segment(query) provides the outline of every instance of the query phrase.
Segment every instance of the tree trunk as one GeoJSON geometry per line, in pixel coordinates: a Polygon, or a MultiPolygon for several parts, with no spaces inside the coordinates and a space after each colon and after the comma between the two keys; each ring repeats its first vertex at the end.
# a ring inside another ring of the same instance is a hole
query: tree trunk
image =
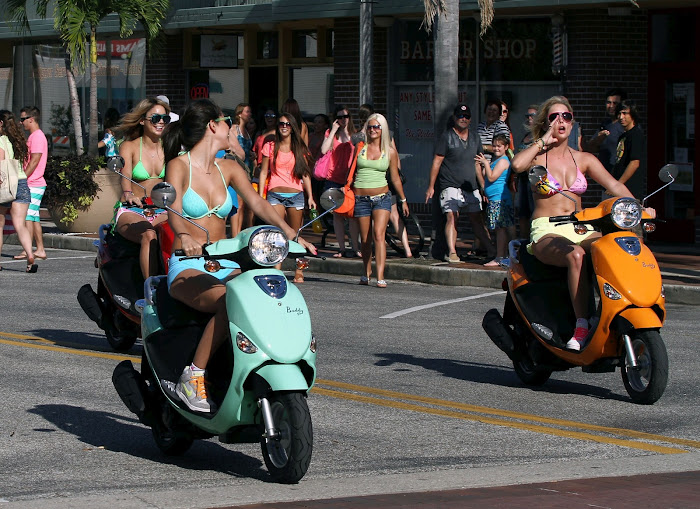
{"type": "Polygon", "coordinates": [[[78,155],[84,154],[83,145],[83,140],[81,122],[80,106],[74,73],[70,63],[70,56],[66,53],[65,61],[66,69],[66,75],[68,83],[70,102],[70,106],[72,117],[73,127],[75,135],[76,151],[78,155]]]}
{"type": "Polygon", "coordinates": [[[92,26],[90,34],[90,56],[89,60],[90,78],[89,118],[88,154],[91,156],[97,156],[98,150],[97,144],[98,130],[97,88],[97,54],[96,31],[96,27],[92,26]]]}
{"type": "Polygon", "coordinates": [[[458,66],[459,44],[459,0],[445,0],[445,12],[436,15],[434,36],[435,40],[434,63],[434,125],[436,138],[445,130],[446,124],[453,109],[457,105],[458,93],[458,66]]]}
{"type": "MultiPolygon", "coordinates": [[[[433,95],[435,140],[444,132],[448,120],[458,100],[458,66],[459,44],[459,0],[445,0],[445,11],[435,16],[434,45],[434,91],[433,95]]],[[[433,240],[430,253],[433,258],[442,260],[447,252],[447,245],[445,237],[445,216],[439,206],[439,200],[440,190],[436,181],[436,186],[432,203],[433,240]]]]}

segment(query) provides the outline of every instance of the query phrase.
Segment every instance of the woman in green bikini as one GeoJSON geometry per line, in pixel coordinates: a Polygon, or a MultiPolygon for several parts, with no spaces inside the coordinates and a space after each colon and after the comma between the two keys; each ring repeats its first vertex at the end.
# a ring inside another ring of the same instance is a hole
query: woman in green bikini
{"type": "Polygon", "coordinates": [[[167,220],[167,211],[157,208],[152,215],[145,215],[140,199],[149,195],[153,186],[163,181],[165,174],[165,162],[161,139],[166,125],[170,122],[169,105],[155,98],[145,98],[132,111],[126,114],[115,130],[117,139],[124,138],[118,153],[124,158],[124,167],[121,173],[139,183],[145,190],[132,184],[128,179],[121,179],[122,190],[121,205],[118,209],[115,218],[117,232],[125,238],[140,245],[140,265],[144,279],[156,274],[158,266],[155,225],[167,220]]]}

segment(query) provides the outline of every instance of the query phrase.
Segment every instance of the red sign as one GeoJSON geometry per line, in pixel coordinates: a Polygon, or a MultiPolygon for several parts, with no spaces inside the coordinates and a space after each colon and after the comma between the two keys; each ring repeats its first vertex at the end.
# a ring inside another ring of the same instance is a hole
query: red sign
{"type": "MultiPolygon", "coordinates": [[[[128,39],[124,40],[111,40],[111,56],[116,57],[120,57],[123,55],[127,55],[133,51],[138,43],[142,39],[128,39]]],[[[106,41],[97,41],[97,56],[106,56],[106,41]]]]}
{"type": "Polygon", "coordinates": [[[209,98],[209,88],[207,84],[203,83],[198,83],[191,87],[190,92],[190,98],[194,100],[204,98],[209,98]]]}

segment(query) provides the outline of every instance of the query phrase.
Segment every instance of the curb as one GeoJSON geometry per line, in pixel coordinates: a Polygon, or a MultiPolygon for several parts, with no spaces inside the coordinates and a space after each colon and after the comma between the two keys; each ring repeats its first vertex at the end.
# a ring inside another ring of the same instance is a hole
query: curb
{"type": "MultiPolygon", "coordinates": [[[[501,289],[506,274],[504,270],[465,269],[445,266],[426,265],[388,260],[386,264],[385,275],[387,279],[411,281],[427,284],[450,286],[471,286],[501,289]]],[[[364,273],[362,260],[308,257],[309,267],[306,271],[316,273],[355,276],[359,277],[364,273]]],[[[73,235],[46,233],[44,237],[45,247],[59,249],[89,251],[96,252],[95,239],[73,235]]],[[[664,287],[667,303],[700,306],[700,286],[666,284],[664,287]]],[[[295,267],[294,260],[288,259],[283,263],[282,270],[293,271],[295,267]]],[[[17,234],[10,234],[4,241],[8,244],[19,245],[17,234]]]]}

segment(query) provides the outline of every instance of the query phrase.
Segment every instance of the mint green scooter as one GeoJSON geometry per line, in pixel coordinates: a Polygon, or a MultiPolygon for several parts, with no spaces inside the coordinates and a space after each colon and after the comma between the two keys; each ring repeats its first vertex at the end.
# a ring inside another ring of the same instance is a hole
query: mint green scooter
{"type": "MultiPolygon", "coordinates": [[[[182,455],[196,439],[217,436],[222,443],[249,443],[260,442],[265,463],[273,478],[281,483],[296,483],[305,475],[311,460],[313,441],[312,423],[306,397],[316,378],[316,340],[312,332],[308,309],[301,293],[293,284],[289,284],[282,272],[273,268],[289,254],[300,256],[307,252],[298,242],[287,240],[281,230],[271,225],[247,228],[236,237],[205,245],[203,257],[207,260],[207,270],[217,271],[220,259],[232,260],[240,264],[242,273],[226,283],[226,303],[229,320],[230,340],[218,350],[207,366],[208,396],[216,403],[218,410],[212,414],[193,412],[180,400],[174,389],[183,367],[191,362],[201,334],[210,316],[196,311],[169,297],[165,276],[152,277],[145,281],[141,323],[144,353],[141,372],[136,371],[130,361],[124,361],[115,368],[112,381],[124,403],[145,424],[151,427],[157,446],[167,455],[182,455]]],[[[174,213],[168,206],[174,199],[173,187],[163,182],[155,187],[150,195],[156,204],[174,213]]],[[[342,192],[331,190],[320,198],[325,209],[332,210],[342,202],[342,192]]]]}

